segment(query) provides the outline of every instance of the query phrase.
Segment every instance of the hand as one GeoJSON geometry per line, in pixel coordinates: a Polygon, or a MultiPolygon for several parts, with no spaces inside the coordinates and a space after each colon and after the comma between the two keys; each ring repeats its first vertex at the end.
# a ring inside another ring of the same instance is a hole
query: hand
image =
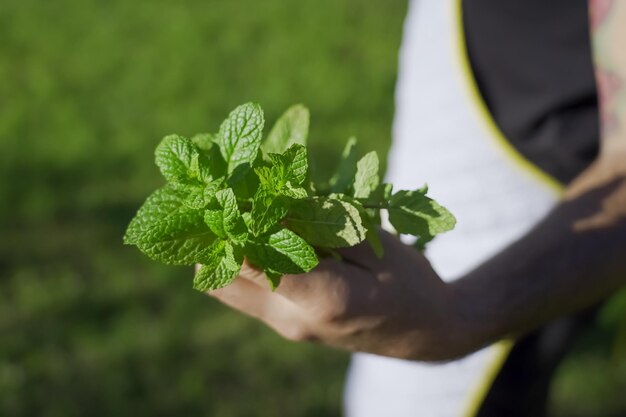
{"type": "Polygon", "coordinates": [[[381,236],[386,254],[382,259],[377,258],[366,244],[340,251],[345,261],[325,259],[310,273],[283,277],[276,291],[272,292],[263,274],[245,263],[239,277],[230,286],[207,293],[222,302],[264,322],[287,339],[298,341],[316,341],[352,351],[360,351],[407,359],[440,360],[458,356],[456,338],[461,334],[454,328],[452,295],[448,286],[440,279],[424,256],[392,235],[385,233],[381,236]]]}

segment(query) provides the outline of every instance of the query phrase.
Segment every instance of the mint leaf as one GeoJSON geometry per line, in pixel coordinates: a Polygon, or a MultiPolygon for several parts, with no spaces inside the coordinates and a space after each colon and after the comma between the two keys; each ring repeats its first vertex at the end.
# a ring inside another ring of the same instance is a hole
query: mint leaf
{"type": "Polygon", "coordinates": [[[271,162],[271,167],[262,167],[255,169],[262,185],[277,194],[281,194],[296,199],[304,198],[308,195],[307,191],[301,187],[307,177],[308,165],[306,149],[300,145],[292,145],[289,149],[282,154],[268,154],[268,157],[271,162]]]}
{"type": "Polygon", "coordinates": [[[281,155],[281,159],[285,167],[285,174],[287,181],[289,181],[292,186],[298,186],[302,185],[306,178],[308,169],[307,151],[303,145],[294,144],[281,155]]]}
{"type": "Polygon", "coordinates": [[[296,267],[294,269],[289,265],[273,265],[272,269],[284,274],[292,274],[308,272],[318,264],[318,260],[314,250],[305,240],[290,230],[286,229],[282,229],[279,231],[270,235],[267,241],[269,248],[287,257],[296,267]]]}
{"type": "Polygon", "coordinates": [[[236,198],[232,189],[226,188],[215,193],[215,203],[205,211],[204,220],[211,230],[219,237],[224,239],[229,238],[236,242],[243,242],[247,237],[247,229],[238,207],[236,198]]]}
{"type": "Polygon", "coordinates": [[[387,207],[389,199],[391,198],[393,186],[387,183],[380,183],[366,199],[360,201],[365,205],[370,207],[365,209],[369,216],[375,224],[381,224],[380,210],[387,207]]]}
{"type": "Polygon", "coordinates": [[[148,256],[165,264],[178,265],[190,265],[208,259],[211,244],[215,241],[216,237],[202,221],[203,214],[201,210],[193,210],[184,206],[182,194],[169,185],[158,190],[149,197],[131,222],[124,237],[125,243],[135,245],[148,256]]]}
{"type": "Polygon", "coordinates": [[[293,203],[285,221],[288,227],[314,246],[333,248],[354,246],[365,239],[366,231],[358,209],[351,203],[330,197],[313,197],[305,200],[297,200],[293,203]]]}
{"type": "Polygon", "coordinates": [[[326,184],[315,184],[308,180],[309,162],[305,146],[309,120],[308,110],[300,105],[290,108],[275,125],[262,147],[267,153],[260,151],[264,121],[263,112],[257,104],[248,103],[234,109],[222,124],[217,135],[199,134],[190,139],[176,135],[165,136],[155,151],[155,161],[168,183],[148,197],[129,225],[124,236],[124,243],[135,245],[150,257],[167,264],[184,265],[198,263],[202,265],[194,280],[194,288],[203,291],[219,288],[232,282],[238,274],[245,255],[262,269],[274,287],[278,285],[283,274],[305,273],[317,264],[318,260],[312,245],[320,248],[322,253],[333,254],[335,248],[353,246],[366,239],[380,257],[383,251],[379,236],[380,210],[388,209],[390,221],[399,232],[418,236],[417,246],[421,248],[438,233],[452,229],[455,218],[444,208],[426,196],[427,186],[415,191],[401,191],[393,195],[391,184],[380,184],[379,161],[375,151],[357,159],[355,138],[349,139],[336,172],[326,184]]]}
{"type": "Polygon", "coordinates": [[[418,247],[423,247],[428,242],[433,239],[436,234],[445,232],[454,228],[456,221],[453,215],[446,209],[433,200],[423,194],[427,189],[412,191],[401,190],[394,194],[389,201],[389,220],[398,233],[409,234],[414,235],[418,237],[418,247]]]}
{"type": "Polygon", "coordinates": [[[246,254],[253,263],[264,270],[274,289],[278,284],[279,276],[285,274],[298,274],[308,272],[318,264],[318,260],[314,250],[305,240],[293,232],[287,229],[282,229],[270,235],[248,242],[245,249],[246,254]]]}
{"type": "Polygon", "coordinates": [[[371,151],[358,161],[353,186],[353,197],[366,199],[378,186],[380,182],[378,173],[379,169],[379,162],[378,157],[375,151],[371,151]]]}
{"type": "Polygon", "coordinates": [[[393,185],[388,183],[380,183],[367,198],[368,203],[380,205],[384,204],[391,198],[393,189],[393,185]]]}
{"type": "Polygon", "coordinates": [[[256,236],[262,235],[284,218],[288,211],[289,207],[289,202],[285,197],[278,195],[264,187],[259,187],[252,203],[251,218],[249,227],[251,232],[256,236]]]}
{"type": "Polygon", "coordinates": [[[308,193],[307,190],[301,187],[293,187],[289,184],[288,184],[280,190],[280,193],[285,196],[288,197],[295,199],[302,199],[308,197],[308,193]]]}
{"type": "Polygon", "coordinates": [[[380,239],[379,229],[376,225],[375,220],[371,219],[369,215],[361,213],[363,221],[363,224],[366,229],[366,240],[372,249],[374,253],[378,258],[382,258],[384,254],[384,248],[380,239]]]}
{"type": "MultiPolygon", "coordinates": [[[[182,188],[187,194],[183,204],[188,207],[194,209],[200,209],[205,208],[214,197],[218,189],[222,186],[223,178],[219,178],[210,182],[204,186],[190,187],[182,188]]],[[[179,186],[178,189],[182,189],[179,186]]]]}
{"type": "Polygon", "coordinates": [[[217,139],[221,153],[228,166],[228,174],[232,173],[237,167],[243,164],[247,164],[251,166],[256,157],[260,146],[264,124],[264,119],[263,112],[258,104],[248,103],[238,107],[230,113],[229,117],[224,121],[220,127],[217,139]]]}
{"type": "Polygon", "coordinates": [[[282,186],[283,174],[277,170],[274,166],[263,166],[253,169],[259,180],[259,186],[266,189],[266,190],[274,192],[282,186]]]}
{"type": "Polygon", "coordinates": [[[221,154],[220,148],[216,142],[216,135],[205,133],[197,134],[191,138],[191,142],[197,147],[203,157],[204,165],[205,163],[212,178],[220,178],[226,175],[227,171],[227,166],[221,154]]]}
{"type": "Polygon", "coordinates": [[[207,133],[198,133],[191,138],[192,143],[201,150],[206,151],[210,150],[213,146],[215,141],[215,136],[211,134],[207,133]]]}
{"type": "Polygon", "coordinates": [[[293,185],[301,185],[306,178],[308,169],[307,153],[305,148],[302,145],[294,144],[282,154],[268,154],[268,157],[272,163],[272,166],[277,168],[276,173],[283,181],[288,181],[293,185]]]}
{"type": "Polygon", "coordinates": [[[213,144],[213,146],[209,150],[205,151],[205,155],[208,160],[209,171],[213,178],[221,178],[226,176],[228,172],[228,167],[226,162],[223,158],[219,147],[217,144],[213,144]]]}
{"type": "Polygon", "coordinates": [[[157,223],[166,221],[176,214],[182,208],[185,194],[176,189],[170,185],[167,185],[158,189],[151,194],[137,212],[127,228],[123,239],[125,244],[136,244],[137,240],[152,227],[157,223]]]}
{"type": "MultiPolygon", "coordinates": [[[[239,165],[228,179],[227,183],[233,190],[239,200],[251,200],[255,194],[260,184],[259,179],[253,169],[250,169],[250,165],[246,164],[239,165]]],[[[256,159],[262,161],[260,154],[256,159]]],[[[258,164],[255,160],[255,165],[258,164]]]]}
{"type": "Polygon", "coordinates": [[[169,135],[164,138],[156,149],[155,154],[155,163],[160,169],[163,176],[170,182],[189,184],[200,184],[201,182],[210,180],[211,176],[208,170],[208,162],[205,157],[201,156],[197,147],[188,139],[184,137],[176,135],[169,135]]]}
{"type": "Polygon", "coordinates": [[[343,151],[339,165],[335,173],[329,182],[331,188],[331,192],[338,193],[346,193],[350,185],[354,180],[356,173],[356,165],[357,160],[356,149],[356,138],[351,137],[346,144],[343,151]]]}
{"type": "Polygon", "coordinates": [[[172,221],[159,223],[136,242],[137,247],[148,256],[165,264],[176,265],[190,265],[205,262],[210,252],[207,247],[214,242],[216,237],[202,222],[202,213],[198,211],[186,211],[178,214],[172,221]]]}
{"type": "Polygon", "coordinates": [[[270,153],[281,153],[293,144],[306,145],[309,127],[309,112],[307,108],[299,104],[291,107],[280,117],[270,132],[266,140],[262,145],[265,152],[270,153]]]}
{"type": "Polygon", "coordinates": [[[283,274],[280,273],[268,267],[263,269],[263,271],[271,286],[272,290],[275,290],[279,285],[282,278],[283,274]]]}
{"type": "Polygon", "coordinates": [[[230,242],[219,240],[213,246],[211,256],[201,267],[194,277],[193,288],[199,291],[205,291],[214,290],[229,285],[238,276],[243,260],[242,256],[230,242]]]}
{"type": "Polygon", "coordinates": [[[366,230],[365,239],[368,243],[377,257],[381,258],[384,254],[384,250],[379,234],[379,227],[380,221],[379,210],[369,210],[364,207],[361,202],[352,197],[342,194],[332,194],[328,197],[348,202],[358,210],[363,226],[366,230]],[[374,212],[374,215],[369,213],[374,212]]]}

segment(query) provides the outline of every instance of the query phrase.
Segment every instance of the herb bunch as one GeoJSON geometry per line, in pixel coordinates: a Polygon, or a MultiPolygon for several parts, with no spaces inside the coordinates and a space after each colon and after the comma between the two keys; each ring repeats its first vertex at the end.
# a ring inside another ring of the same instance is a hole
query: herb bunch
{"type": "Polygon", "coordinates": [[[199,134],[190,139],[177,135],[166,136],[155,150],[155,161],[167,183],[149,196],[130,223],[124,237],[124,243],[134,245],[151,258],[169,265],[202,265],[194,277],[193,288],[203,291],[224,287],[235,279],[245,258],[265,273],[273,288],[278,286],[282,275],[306,273],[318,264],[318,253],[332,254],[335,248],[354,246],[367,239],[377,256],[382,256],[383,250],[378,234],[381,210],[387,210],[389,220],[398,233],[417,236],[416,244],[420,249],[437,234],[453,229],[456,220],[445,208],[426,196],[427,187],[412,191],[403,190],[392,193],[392,184],[380,183],[378,155],[373,151],[358,159],[354,139],[348,141],[335,174],[324,185],[310,182],[306,142],[309,124],[309,111],[301,105],[293,106],[283,114],[263,142],[264,114],[259,104],[247,103],[236,108],[221,125],[218,134],[199,134]]]}

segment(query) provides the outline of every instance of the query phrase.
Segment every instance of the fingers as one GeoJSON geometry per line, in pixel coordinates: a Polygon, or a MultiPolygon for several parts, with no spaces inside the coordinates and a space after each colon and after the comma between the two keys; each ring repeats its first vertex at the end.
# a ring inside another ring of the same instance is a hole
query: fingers
{"type": "Polygon", "coordinates": [[[266,289],[260,287],[253,282],[239,276],[230,286],[206,293],[224,304],[262,321],[285,338],[292,340],[309,340],[313,337],[305,326],[299,310],[292,302],[281,296],[266,289]]]}
{"type": "Polygon", "coordinates": [[[208,293],[212,297],[233,308],[262,321],[285,338],[292,340],[314,340],[321,336],[320,329],[326,328],[320,324],[331,323],[349,316],[354,313],[367,310],[369,302],[376,293],[376,278],[369,272],[346,263],[331,259],[323,259],[313,271],[305,274],[284,276],[276,291],[272,292],[266,278],[263,273],[246,262],[243,266],[237,279],[228,286],[208,293]]]}
{"type": "Polygon", "coordinates": [[[207,292],[208,295],[213,297],[225,304],[244,313],[256,318],[261,319],[268,315],[268,311],[272,302],[272,294],[265,291],[253,283],[241,278],[237,278],[233,283],[226,287],[207,292]]]}
{"type": "Polygon", "coordinates": [[[370,271],[379,269],[382,261],[373,251],[368,242],[362,242],[361,244],[351,247],[338,249],[338,253],[343,257],[343,261],[351,264],[357,267],[370,271]]]}
{"type": "Polygon", "coordinates": [[[377,285],[377,278],[369,272],[357,267],[332,259],[323,259],[314,270],[306,274],[284,276],[277,290],[281,295],[297,304],[313,320],[325,320],[330,317],[340,317],[344,315],[345,310],[350,309],[354,300],[362,300],[369,299],[369,295],[377,285]]]}
{"type": "Polygon", "coordinates": [[[395,262],[402,262],[404,253],[407,249],[407,246],[399,240],[399,238],[385,231],[380,231],[379,235],[381,243],[384,249],[384,253],[382,258],[377,256],[374,252],[369,243],[365,241],[356,246],[352,247],[339,249],[338,251],[345,261],[362,267],[370,271],[380,271],[386,269],[395,262]]]}
{"type": "Polygon", "coordinates": [[[315,276],[315,272],[311,272],[306,274],[292,275],[284,275],[281,279],[279,286],[273,290],[269,281],[263,272],[250,265],[246,260],[240,271],[239,277],[256,285],[265,291],[280,297],[285,297],[293,301],[297,300],[299,295],[307,294],[311,297],[311,282],[315,276]]]}
{"type": "Polygon", "coordinates": [[[253,266],[245,259],[239,273],[239,277],[247,280],[266,290],[271,290],[271,285],[264,273],[259,269],[253,266]]]}
{"type": "MultiPolygon", "coordinates": [[[[318,266],[308,273],[293,275],[284,275],[278,287],[273,291],[265,275],[262,271],[252,266],[249,262],[245,261],[236,280],[226,288],[214,291],[210,293],[224,303],[245,313],[258,318],[266,322],[274,328],[279,327],[287,310],[292,315],[308,313],[324,310],[327,305],[344,305],[346,299],[353,297],[360,293],[369,291],[377,284],[377,279],[370,271],[378,266],[379,260],[375,261],[377,265],[371,264],[369,269],[357,267],[348,263],[328,258],[321,260],[318,266]],[[277,311],[283,311],[282,316],[277,311]]],[[[355,260],[361,259],[360,251],[371,252],[369,248],[360,247],[351,250],[355,260]]]]}
{"type": "Polygon", "coordinates": [[[319,288],[320,289],[331,279],[332,271],[338,276],[338,269],[341,268],[341,263],[333,260],[322,260],[318,266],[313,271],[304,274],[290,275],[284,275],[281,279],[279,286],[273,291],[267,278],[263,272],[250,265],[246,260],[242,267],[239,276],[241,278],[255,284],[266,291],[297,302],[306,299],[311,299],[319,288]]]}

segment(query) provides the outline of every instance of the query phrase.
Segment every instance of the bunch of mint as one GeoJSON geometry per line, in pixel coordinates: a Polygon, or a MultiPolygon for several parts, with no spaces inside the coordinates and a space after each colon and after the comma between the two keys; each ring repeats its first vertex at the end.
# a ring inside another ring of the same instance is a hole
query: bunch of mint
{"type": "Polygon", "coordinates": [[[314,184],[309,179],[307,151],[305,147],[309,123],[309,111],[301,105],[293,106],[282,115],[263,142],[264,115],[259,105],[248,103],[236,108],[222,124],[217,134],[199,134],[190,139],[176,135],[166,136],[155,150],[156,163],[168,183],[150,195],[129,225],[124,238],[124,243],[135,245],[150,258],[172,265],[202,264],[194,279],[194,288],[201,291],[216,289],[227,285],[235,279],[245,258],[255,266],[263,270],[274,289],[278,285],[282,275],[308,272],[318,264],[317,252],[330,254],[336,248],[354,246],[367,239],[377,256],[382,256],[383,249],[379,240],[380,210],[387,210],[389,220],[398,233],[418,236],[417,244],[420,248],[437,234],[454,228],[455,219],[447,210],[426,196],[426,187],[413,191],[392,192],[392,185],[379,182],[379,159],[374,151],[357,160],[354,138],[347,142],[338,170],[326,184],[314,184]]]}

